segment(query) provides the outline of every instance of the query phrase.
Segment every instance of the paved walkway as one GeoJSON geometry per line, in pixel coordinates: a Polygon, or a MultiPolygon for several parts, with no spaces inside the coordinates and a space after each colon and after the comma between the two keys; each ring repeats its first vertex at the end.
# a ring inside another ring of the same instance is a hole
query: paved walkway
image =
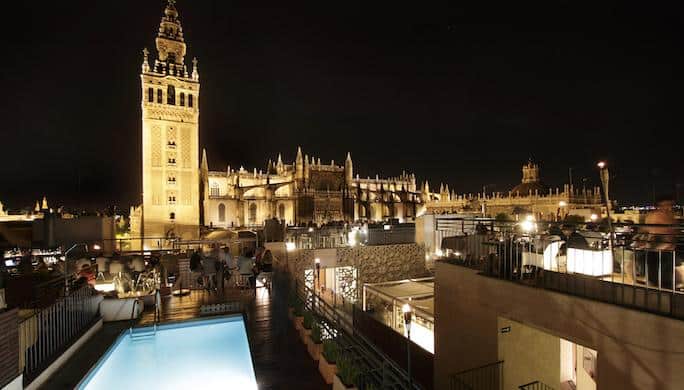
{"type": "MultiPolygon", "coordinates": [[[[189,296],[164,298],[162,308],[162,322],[175,321],[199,317],[201,305],[238,300],[242,302],[245,308],[247,329],[259,390],[272,389],[329,389],[318,372],[316,363],[311,359],[293,326],[287,317],[287,289],[283,282],[276,277],[272,291],[262,288],[257,289],[256,293],[226,289],[223,293],[210,293],[202,291],[193,291],[189,296]]],[[[129,326],[126,320],[120,323],[105,324],[104,328],[79,350],[50,380],[45,389],[72,389],[96,362],[121,332],[129,326]]],[[[140,321],[142,325],[152,323],[154,315],[152,311],[146,311],[140,321]]]]}

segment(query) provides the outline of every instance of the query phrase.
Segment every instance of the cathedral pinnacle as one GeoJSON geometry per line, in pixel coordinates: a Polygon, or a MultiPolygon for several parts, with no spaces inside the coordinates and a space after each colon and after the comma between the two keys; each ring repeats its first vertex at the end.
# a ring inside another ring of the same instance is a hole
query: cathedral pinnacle
{"type": "Polygon", "coordinates": [[[145,73],[149,72],[150,68],[148,59],[149,53],[148,49],[144,47],[143,52],[143,57],[142,72],[145,73]]]}
{"type": "Polygon", "coordinates": [[[192,61],[193,65],[193,67],[192,76],[193,80],[199,80],[198,59],[195,56],[192,61]]]}

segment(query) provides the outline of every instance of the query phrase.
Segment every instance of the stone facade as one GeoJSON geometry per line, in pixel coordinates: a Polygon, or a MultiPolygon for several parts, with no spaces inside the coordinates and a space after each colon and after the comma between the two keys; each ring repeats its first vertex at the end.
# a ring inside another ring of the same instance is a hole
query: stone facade
{"type": "Polygon", "coordinates": [[[162,17],[156,40],[157,58],[151,65],[148,57],[149,53],[145,48],[140,78],[141,78],[143,203],[142,208],[133,208],[131,225],[133,236],[143,234],[148,237],[181,237],[185,239],[197,238],[199,234],[199,109],[200,84],[197,61],[193,59],[193,68],[190,74],[185,63],[186,47],[179,15],[174,4],[170,0],[162,17]]]}
{"type": "Polygon", "coordinates": [[[299,147],[294,162],[284,163],[280,154],[275,162],[269,160],[264,170],[246,170],[243,166],[236,170],[228,166],[224,171],[210,171],[204,154],[201,166],[201,176],[203,200],[203,219],[205,225],[224,228],[245,226],[262,225],[265,219],[277,218],[289,225],[307,223],[321,224],[333,221],[383,221],[389,219],[412,220],[424,202],[425,194],[417,190],[415,175],[404,173],[398,177],[384,178],[362,178],[353,176],[353,163],[349,152],[343,165],[337,165],[334,160],[328,164],[306,154],[299,147]]]}
{"type": "Polygon", "coordinates": [[[522,181],[507,193],[475,194],[466,194],[458,195],[449,192],[448,186],[442,186],[439,193],[432,196],[425,206],[427,214],[453,214],[467,212],[477,212],[487,217],[495,217],[499,214],[505,214],[513,217],[530,214],[535,216],[537,220],[544,220],[551,221],[562,220],[569,215],[587,216],[594,213],[600,215],[605,208],[602,202],[600,187],[595,187],[588,189],[576,190],[573,185],[568,184],[564,185],[563,189],[547,187],[541,182],[538,165],[529,162],[522,167],[522,181]]]}
{"type": "MultiPolygon", "coordinates": [[[[327,268],[338,267],[355,267],[357,274],[357,290],[359,295],[364,283],[373,283],[422,277],[430,275],[426,266],[424,245],[412,243],[406,244],[348,247],[342,247],[335,249],[334,258],[329,261],[323,257],[322,266],[327,268]]],[[[305,283],[305,271],[314,269],[314,261],[316,257],[321,257],[321,250],[309,249],[301,249],[287,253],[285,258],[288,268],[301,283],[305,283]]]]}

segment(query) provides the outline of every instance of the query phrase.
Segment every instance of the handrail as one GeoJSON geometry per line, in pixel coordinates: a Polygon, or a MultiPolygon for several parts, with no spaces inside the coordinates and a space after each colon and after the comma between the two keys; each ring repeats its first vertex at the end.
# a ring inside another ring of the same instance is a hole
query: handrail
{"type": "Polygon", "coordinates": [[[130,324],[129,330],[129,334],[132,335],[133,331],[133,322],[135,314],[135,309],[137,304],[138,306],[140,303],[138,298],[135,298],[132,305],[132,310],[129,324],[130,324]]]}
{"type": "MultiPolygon", "coordinates": [[[[407,388],[408,378],[407,373],[383,352],[373,345],[367,338],[357,331],[349,320],[340,315],[337,309],[333,308],[324,300],[319,297],[310,287],[296,282],[295,290],[305,306],[309,308],[315,315],[327,322],[331,323],[336,330],[337,338],[343,335],[349,345],[344,349],[351,353],[355,350],[358,355],[359,360],[366,361],[370,369],[368,373],[374,373],[380,376],[380,379],[386,381],[393,381],[393,385],[399,386],[401,388],[407,388]]],[[[418,384],[413,383],[414,388],[418,388],[418,384]]]]}

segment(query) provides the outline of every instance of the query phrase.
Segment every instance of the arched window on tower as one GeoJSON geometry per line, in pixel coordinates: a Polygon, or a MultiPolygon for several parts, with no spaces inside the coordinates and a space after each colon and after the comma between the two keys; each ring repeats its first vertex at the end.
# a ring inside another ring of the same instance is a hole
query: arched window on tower
{"type": "Polygon", "coordinates": [[[149,89],[148,87],[148,102],[153,103],[154,101],[154,89],[150,87],[149,89]]]}
{"type": "Polygon", "coordinates": [[[157,89],[157,102],[158,104],[162,104],[163,102],[162,89],[157,89]]]}
{"type": "Polygon", "coordinates": [[[226,208],[224,204],[222,202],[218,207],[218,212],[219,222],[225,222],[225,214],[226,208]]]}
{"type": "Polygon", "coordinates": [[[182,91],[180,94],[180,106],[185,106],[185,95],[182,91]]]}
{"type": "Polygon", "coordinates": [[[252,225],[256,225],[257,221],[257,206],[255,203],[251,203],[249,207],[249,224],[252,225]]]}
{"type": "Polygon", "coordinates": [[[279,219],[281,220],[285,220],[285,206],[282,202],[278,207],[278,211],[279,219]]]}
{"type": "Polygon", "coordinates": [[[188,106],[192,108],[194,103],[193,100],[193,96],[192,94],[188,94],[188,106]]]}
{"type": "Polygon", "coordinates": [[[175,92],[175,88],[173,85],[169,85],[167,91],[167,104],[171,105],[175,105],[176,96],[175,92]]]}

